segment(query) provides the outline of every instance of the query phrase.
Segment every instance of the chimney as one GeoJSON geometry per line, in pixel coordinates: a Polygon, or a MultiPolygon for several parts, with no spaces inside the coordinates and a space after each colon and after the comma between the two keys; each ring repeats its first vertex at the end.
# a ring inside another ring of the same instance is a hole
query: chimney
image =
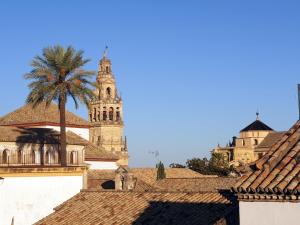
{"type": "Polygon", "coordinates": [[[116,171],[115,182],[115,190],[122,191],[130,191],[134,189],[136,184],[137,179],[136,178],[133,174],[128,172],[124,167],[120,166],[116,171]]]}

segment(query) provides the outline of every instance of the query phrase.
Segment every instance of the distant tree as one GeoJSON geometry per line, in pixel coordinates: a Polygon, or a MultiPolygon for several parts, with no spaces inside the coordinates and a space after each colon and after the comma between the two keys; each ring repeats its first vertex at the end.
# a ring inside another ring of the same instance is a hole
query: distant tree
{"type": "Polygon", "coordinates": [[[226,159],[225,161],[224,155],[221,153],[212,153],[211,158],[209,164],[210,162],[210,165],[222,168],[226,168],[228,167],[228,163],[226,159]]]}
{"type": "Polygon", "coordinates": [[[193,170],[202,174],[209,174],[208,168],[207,164],[208,166],[208,161],[206,159],[196,158],[191,158],[193,159],[188,159],[186,163],[187,167],[192,170],[193,170]]]}
{"type": "Polygon", "coordinates": [[[178,163],[172,163],[168,166],[171,168],[186,168],[186,166],[178,163]]]}
{"type": "Polygon", "coordinates": [[[213,153],[210,160],[205,159],[207,158],[200,159],[202,158],[196,158],[188,159],[186,163],[187,167],[190,169],[205,175],[211,175],[226,176],[229,174],[230,170],[227,163],[222,154],[217,153],[213,153]]]}
{"type": "Polygon", "coordinates": [[[45,102],[48,107],[52,101],[57,101],[60,114],[60,146],[61,151],[60,153],[61,163],[64,167],[67,165],[66,150],[66,123],[65,112],[67,97],[71,97],[72,98],[77,109],[79,105],[78,101],[88,105],[90,100],[94,97],[94,92],[89,88],[94,85],[89,79],[96,74],[92,71],[88,71],[81,69],[89,60],[83,58],[83,51],[77,51],[72,47],[70,46],[66,49],[58,45],[52,47],[44,48],[41,56],[37,56],[33,59],[31,64],[32,68],[31,72],[25,75],[25,79],[31,80],[31,83],[28,85],[30,92],[26,100],[27,103],[31,103],[33,107],[45,102]]]}
{"type": "Polygon", "coordinates": [[[166,178],[166,174],[165,172],[164,165],[161,161],[157,164],[156,168],[157,166],[157,180],[161,180],[165,178],[166,178]]]}

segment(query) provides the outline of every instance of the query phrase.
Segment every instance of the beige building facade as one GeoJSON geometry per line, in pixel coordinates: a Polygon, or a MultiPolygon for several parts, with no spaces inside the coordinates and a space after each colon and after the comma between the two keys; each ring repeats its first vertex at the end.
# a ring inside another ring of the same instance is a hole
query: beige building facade
{"type": "Polygon", "coordinates": [[[89,112],[90,131],[89,134],[90,142],[99,147],[107,151],[117,154],[120,158],[117,164],[127,166],[128,164],[128,159],[127,142],[123,135],[123,130],[124,126],[123,117],[122,100],[118,93],[115,78],[112,72],[111,61],[107,57],[105,52],[103,58],[100,60],[99,65],[97,80],[97,88],[95,91],[97,97],[90,103],[89,112]]]}
{"type": "Polygon", "coordinates": [[[233,137],[233,141],[225,147],[218,146],[212,151],[215,153],[219,153],[223,154],[226,160],[228,161],[229,165],[237,166],[250,163],[255,161],[263,156],[262,153],[255,152],[255,150],[266,137],[270,134],[275,132],[274,130],[260,120],[257,113],[257,117],[255,121],[240,131],[239,137],[233,137]]]}

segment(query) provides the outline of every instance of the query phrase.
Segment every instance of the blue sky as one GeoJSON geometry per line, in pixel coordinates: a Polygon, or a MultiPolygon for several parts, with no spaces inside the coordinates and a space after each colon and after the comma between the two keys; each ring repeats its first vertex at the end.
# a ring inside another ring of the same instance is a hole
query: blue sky
{"type": "MultiPolygon", "coordinates": [[[[84,49],[86,57],[92,60],[85,68],[95,70],[106,44],[109,46],[109,56],[112,60],[114,73],[124,102],[125,132],[128,138],[131,166],[154,166],[157,159],[149,151],[159,151],[159,158],[167,165],[173,162],[183,163],[190,157],[209,157],[209,151],[219,143],[225,145],[230,138],[255,119],[255,112],[259,110],[261,119],[275,130],[286,130],[298,119],[297,92],[296,87],[300,77],[300,1],[135,1],[45,1],[5,1],[0,2],[0,63],[0,115],[4,115],[24,104],[24,99],[28,93],[27,82],[23,80],[23,74],[30,71],[30,61],[35,55],[40,54],[43,47],[56,44],[71,45],[78,49],[84,49]]],[[[68,109],[87,119],[87,111],[83,105],[77,111],[71,103],[68,109]]]]}

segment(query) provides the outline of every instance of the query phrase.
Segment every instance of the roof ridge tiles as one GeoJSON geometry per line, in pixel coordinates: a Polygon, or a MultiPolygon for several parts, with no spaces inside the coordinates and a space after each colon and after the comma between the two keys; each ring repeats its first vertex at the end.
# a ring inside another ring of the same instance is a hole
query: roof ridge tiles
{"type": "Polygon", "coordinates": [[[241,178],[232,189],[234,191],[240,193],[245,193],[249,194],[254,193],[264,193],[285,194],[283,193],[292,194],[299,193],[300,189],[300,163],[298,159],[300,155],[300,121],[298,120],[285,134],[281,139],[273,145],[271,147],[264,157],[257,161],[254,165],[250,166],[252,170],[241,178]]]}

